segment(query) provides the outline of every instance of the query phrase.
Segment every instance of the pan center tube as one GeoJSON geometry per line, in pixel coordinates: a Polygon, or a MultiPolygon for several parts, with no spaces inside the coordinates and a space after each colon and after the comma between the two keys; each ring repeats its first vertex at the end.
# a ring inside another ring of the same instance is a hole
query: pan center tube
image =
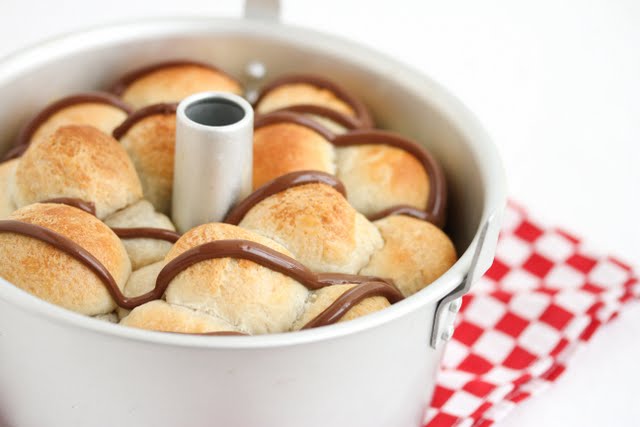
{"type": "Polygon", "coordinates": [[[251,105],[243,98],[234,94],[218,92],[204,92],[189,96],[178,105],[177,112],[175,158],[172,206],[172,218],[179,232],[183,233],[200,224],[222,221],[230,208],[251,192],[252,180],[253,124],[254,114],[251,105]]]}

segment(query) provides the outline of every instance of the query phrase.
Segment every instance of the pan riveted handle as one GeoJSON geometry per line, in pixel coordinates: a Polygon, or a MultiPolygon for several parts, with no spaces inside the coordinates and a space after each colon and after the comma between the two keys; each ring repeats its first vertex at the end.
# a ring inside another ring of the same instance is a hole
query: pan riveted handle
{"type": "Polygon", "coordinates": [[[459,285],[439,302],[436,308],[430,342],[431,347],[436,349],[439,342],[450,340],[453,334],[453,324],[456,314],[459,310],[461,305],[461,297],[469,291],[472,285],[489,267],[493,259],[496,244],[500,227],[500,214],[494,212],[483,225],[477,237],[475,250],[468,271],[459,285]]]}
{"type": "Polygon", "coordinates": [[[250,19],[277,21],[279,20],[281,7],[280,6],[280,0],[245,0],[244,15],[245,18],[250,19]]]}

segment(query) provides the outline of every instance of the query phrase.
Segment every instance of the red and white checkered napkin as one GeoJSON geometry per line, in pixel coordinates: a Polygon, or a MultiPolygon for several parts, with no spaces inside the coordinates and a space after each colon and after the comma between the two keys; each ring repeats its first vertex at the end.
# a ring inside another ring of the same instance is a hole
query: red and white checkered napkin
{"type": "Polygon", "coordinates": [[[640,285],[632,269],[616,259],[598,254],[576,238],[560,230],[543,226],[532,220],[522,208],[511,204],[507,209],[494,263],[487,273],[464,299],[453,338],[446,349],[433,400],[426,417],[426,427],[486,427],[501,419],[519,402],[542,391],[562,374],[575,351],[591,338],[599,327],[616,316],[624,303],[640,295],[640,285]]]}

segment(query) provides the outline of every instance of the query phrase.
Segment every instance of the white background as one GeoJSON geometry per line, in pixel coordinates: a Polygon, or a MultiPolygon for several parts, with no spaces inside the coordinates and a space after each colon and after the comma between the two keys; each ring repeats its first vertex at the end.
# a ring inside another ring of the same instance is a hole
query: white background
{"type": "MultiPolygon", "coordinates": [[[[589,239],[602,248],[638,265],[640,254],[640,42],[640,2],[636,0],[510,0],[390,1],[290,0],[284,2],[284,21],[335,33],[374,47],[417,67],[449,88],[478,115],[502,151],[512,197],[543,217],[589,239]]],[[[552,389],[520,406],[500,426],[640,426],[640,305],[634,305],[612,324],[604,328],[552,389]]],[[[239,16],[241,1],[181,0],[172,2],[119,0],[94,3],[86,0],[50,1],[0,0],[0,56],[52,35],[119,20],[153,16],[196,15],[239,16]]]]}

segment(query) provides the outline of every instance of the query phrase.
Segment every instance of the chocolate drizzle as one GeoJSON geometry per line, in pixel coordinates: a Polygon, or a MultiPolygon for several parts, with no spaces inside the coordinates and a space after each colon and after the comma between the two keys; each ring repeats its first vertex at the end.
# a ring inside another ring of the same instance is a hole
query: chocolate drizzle
{"type": "MultiPolygon", "coordinates": [[[[110,93],[100,92],[87,92],[73,95],[60,99],[47,106],[34,117],[22,128],[14,142],[14,147],[24,147],[23,152],[28,146],[32,137],[41,125],[56,113],[68,107],[85,103],[98,103],[112,106],[121,110],[127,114],[133,113],[131,107],[123,101],[110,93]]],[[[12,149],[9,153],[5,154],[4,160],[8,160],[7,157],[13,151],[12,149]]]]}
{"type": "Polygon", "coordinates": [[[254,122],[254,129],[258,129],[264,127],[276,124],[287,123],[291,123],[305,127],[317,133],[330,142],[334,139],[334,134],[328,129],[312,119],[301,114],[283,110],[257,116],[254,122]]]}
{"type": "Polygon", "coordinates": [[[277,272],[292,278],[311,290],[316,290],[336,281],[340,283],[358,283],[356,287],[345,293],[325,311],[320,319],[314,319],[315,325],[326,324],[336,321],[354,305],[366,297],[374,294],[384,296],[391,302],[397,302],[403,298],[397,288],[384,279],[366,276],[352,276],[341,274],[331,278],[331,274],[319,275],[314,273],[294,259],[256,242],[244,240],[222,240],[210,242],[189,249],[167,263],[157,276],[155,288],[142,295],[134,297],[126,297],[119,288],[115,280],[106,267],[89,252],[68,238],[54,231],[38,225],[12,220],[1,220],[0,225],[0,232],[9,232],[31,237],[49,244],[73,257],[94,272],[103,283],[118,306],[127,309],[131,309],[156,299],[161,299],[170,283],[178,274],[194,264],[207,260],[230,257],[249,260],[277,272]]]}
{"type": "Polygon", "coordinates": [[[63,197],[59,197],[45,200],[39,203],[63,204],[69,206],[74,207],[81,210],[94,216],[96,215],[96,211],[95,204],[92,202],[77,198],[63,197]]]}
{"type": "MultiPolygon", "coordinates": [[[[263,87],[254,105],[257,108],[262,99],[271,91],[283,85],[296,84],[306,84],[328,90],[352,108],[359,123],[361,128],[369,128],[373,127],[373,121],[370,114],[362,102],[352,96],[342,87],[331,81],[321,77],[313,75],[288,75],[277,78],[263,87]]],[[[303,104],[306,108],[309,104],[303,104]]]]}
{"type": "Polygon", "coordinates": [[[104,265],[90,253],[67,237],[47,228],[38,225],[12,220],[0,220],[0,232],[7,232],[14,233],[30,237],[49,244],[74,258],[95,273],[104,284],[112,297],[121,307],[130,309],[136,306],[127,303],[127,300],[122,293],[113,277],[104,265]]]}
{"type": "MultiPolygon", "coordinates": [[[[413,141],[402,137],[394,133],[380,130],[356,130],[340,135],[334,135],[322,125],[302,115],[286,111],[280,111],[259,116],[255,123],[255,129],[279,123],[292,123],[306,127],[318,133],[335,146],[340,147],[363,145],[385,145],[401,149],[407,152],[419,161],[429,178],[429,193],[425,208],[421,209],[408,205],[394,205],[374,214],[368,216],[369,220],[374,221],[392,215],[405,215],[430,222],[440,228],[444,227],[446,220],[447,192],[445,175],[439,165],[428,151],[413,141]]],[[[286,183],[292,178],[283,178],[299,173],[306,175],[317,174],[333,177],[334,181],[331,185],[336,189],[336,182],[344,188],[343,184],[335,177],[321,172],[302,171],[291,173],[275,179],[261,187],[242,201],[229,213],[225,222],[237,225],[248,211],[265,198],[294,186],[286,183]]]]}
{"type": "MultiPolygon", "coordinates": [[[[171,243],[175,243],[180,238],[180,234],[172,230],[160,228],[148,227],[139,227],[123,228],[111,227],[112,231],[121,239],[144,238],[163,240],[171,243]]],[[[80,209],[94,216],[96,212],[94,203],[77,198],[61,197],[45,200],[40,203],[54,203],[63,204],[80,209]]]]}
{"type": "Polygon", "coordinates": [[[349,116],[327,107],[311,104],[298,104],[276,110],[272,113],[287,112],[291,112],[301,114],[308,114],[318,116],[327,119],[336,123],[348,130],[353,130],[365,127],[358,120],[353,117],[349,116]]]}
{"type": "Polygon", "coordinates": [[[117,228],[112,226],[112,230],[120,239],[146,238],[150,239],[163,240],[172,243],[174,243],[178,241],[181,235],[173,230],[159,228],[147,227],[117,228]]]}
{"type": "Polygon", "coordinates": [[[297,171],[279,177],[263,185],[235,206],[227,215],[224,222],[229,224],[238,225],[244,217],[252,208],[263,200],[269,197],[292,187],[314,183],[321,183],[332,187],[339,192],[346,198],[346,191],[343,184],[335,176],[319,171],[297,171]]]}
{"type": "Polygon", "coordinates": [[[182,66],[195,66],[208,69],[223,75],[236,82],[239,83],[235,78],[222,70],[210,64],[203,62],[191,60],[177,59],[179,60],[174,60],[164,61],[141,67],[128,72],[121,76],[112,86],[109,91],[118,96],[121,96],[132,83],[141,78],[156,71],[167,68],[182,66]]]}
{"type": "Polygon", "coordinates": [[[329,273],[319,274],[314,273],[305,266],[296,260],[259,243],[246,240],[218,240],[194,247],[184,252],[169,262],[159,273],[154,290],[144,295],[157,295],[162,296],[173,278],[192,265],[206,260],[229,257],[248,260],[285,275],[295,280],[311,290],[316,290],[334,284],[353,283],[357,285],[343,294],[317,317],[307,324],[305,328],[315,327],[335,323],[341,318],[355,305],[364,299],[371,296],[383,296],[388,299],[390,303],[394,303],[405,298],[390,280],[376,277],[329,273]]]}
{"type": "Polygon", "coordinates": [[[349,310],[362,301],[367,298],[375,296],[380,296],[384,297],[392,304],[403,299],[403,297],[396,288],[389,285],[388,283],[379,281],[366,281],[346,291],[322,312],[302,327],[303,330],[335,323],[341,319],[349,310]]]}
{"type": "Polygon", "coordinates": [[[117,127],[113,130],[112,135],[115,139],[119,140],[121,138],[138,122],[150,116],[157,115],[175,115],[177,108],[177,103],[159,103],[144,107],[132,113],[117,127]]]}

